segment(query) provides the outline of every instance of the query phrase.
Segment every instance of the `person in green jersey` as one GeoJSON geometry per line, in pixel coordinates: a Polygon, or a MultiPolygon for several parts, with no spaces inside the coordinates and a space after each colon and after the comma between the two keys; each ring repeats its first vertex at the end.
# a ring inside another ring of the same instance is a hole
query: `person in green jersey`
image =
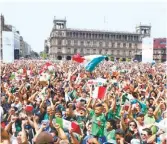
{"type": "Polygon", "coordinates": [[[101,137],[104,136],[104,131],[106,120],[104,113],[102,113],[103,111],[103,106],[102,104],[98,104],[96,105],[94,110],[92,109],[89,114],[89,115],[92,119],[91,118],[92,124],[92,128],[91,132],[93,136],[97,137],[101,137]]]}
{"type": "Polygon", "coordinates": [[[108,120],[107,119],[106,126],[106,127],[104,131],[104,134],[107,140],[108,141],[112,140],[110,139],[115,140],[115,133],[116,125],[116,121],[112,119],[108,120]]]}

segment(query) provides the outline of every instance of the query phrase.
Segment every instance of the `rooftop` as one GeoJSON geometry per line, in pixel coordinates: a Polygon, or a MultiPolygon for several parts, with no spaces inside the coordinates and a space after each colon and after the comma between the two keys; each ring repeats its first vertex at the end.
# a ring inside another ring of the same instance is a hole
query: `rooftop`
{"type": "Polygon", "coordinates": [[[95,32],[99,33],[97,32],[104,33],[118,33],[123,34],[121,33],[128,34],[133,34],[140,35],[140,34],[135,32],[121,31],[114,31],[106,30],[92,29],[76,29],[68,28],[65,30],[70,31],[82,31],[91,32],[95,32]]]}

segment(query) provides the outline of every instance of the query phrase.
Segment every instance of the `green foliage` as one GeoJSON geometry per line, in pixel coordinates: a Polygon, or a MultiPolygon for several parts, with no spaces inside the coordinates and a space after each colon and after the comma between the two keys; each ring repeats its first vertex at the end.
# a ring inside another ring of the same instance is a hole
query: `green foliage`
{"type": "Polygon", "coordinates": [[[47,59],[48,56],[47,53],[43,52],[40,52],[40,57],[43,59],[47,59]]]}

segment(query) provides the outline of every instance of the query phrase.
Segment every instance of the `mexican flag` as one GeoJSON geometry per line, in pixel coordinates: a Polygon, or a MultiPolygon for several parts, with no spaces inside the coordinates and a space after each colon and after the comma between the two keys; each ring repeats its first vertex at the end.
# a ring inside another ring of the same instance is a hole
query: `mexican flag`
{"type": "Polygon", "coordinates": [[[56,124],[56,123],[60,125],[61,128],[71,130],[69,129],[73,129],[73,133],[74,132],[81,135],[82,134],[81,131],[79,124],[75,122],[71,122],[58,117],[55,118],[55,120],[54,118],[52,122],[56,124]]]}
{"type": "Polygon", "coordinates": [[[49,66],[52,66],[52,64],[48,62],[46,62],[41,69],[39,73],[41,74],[47,70],[48,70],[48,67],[50,67],[49,69],[53,70],[52,69],[52,67],[49,66]]]}
{"type": "Polygon", "coordinates": [[[93,91],[92,97],[98,99],[103,99],[104,98],[106,93],[107,87],[102,86],[99,86],[95,87],[95,89],[93,91]]]}

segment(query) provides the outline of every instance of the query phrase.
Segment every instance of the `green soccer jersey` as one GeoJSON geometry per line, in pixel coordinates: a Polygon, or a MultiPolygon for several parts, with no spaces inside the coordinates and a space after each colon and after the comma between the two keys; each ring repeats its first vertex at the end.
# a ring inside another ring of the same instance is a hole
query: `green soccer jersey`
{"type": "Polygon", "coordinates": [[[114,129],[110,131],[107,131],[105,128],[104,134],[107,140],[108,141],[112,139],[115,140],[115,130],[114,129]]]}
{"type": "Polygon", "coordinates": [[[91,132],[93,136],[98,136],[99,137],[104,136],[104,129],[106,121],[105,115],[103,114],[99,115],[101,116],[97,116],[96,117],[95,112],[94,110],[91,110],[89,115],[90,115],[92,123],[92,128],[91,132]]]}
{"type": "Polygon", "coordinates": [[[120,110],[121,108],[119,104],[116,108],[116,110],[114,111],[110,109],[107,114],[106,117],[107,120],[112,119],[116,119],[120,118],[120,110]]]}

